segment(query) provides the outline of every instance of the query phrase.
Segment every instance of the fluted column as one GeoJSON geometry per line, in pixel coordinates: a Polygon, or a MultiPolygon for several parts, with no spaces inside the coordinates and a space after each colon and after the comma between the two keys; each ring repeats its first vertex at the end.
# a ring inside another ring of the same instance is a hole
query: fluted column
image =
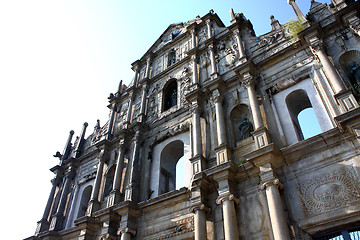
{"type": "Polygon", "coordinates": [[[192,78],[193,81],[191,82],[194,84],[198,83],[198,73],[197,58],[196,54],[194,55],[192,55],[191,58],[193,67],[192,78]]]}
{"type": "Polygon", "coordinates": [[[75,174],[75,169],[74,167],[70,167],[68,171],[66,172],[65,177],[65,182],[63,187],[59,204],[57,210],[52,219],[51,224],[49,230],[53,230],[58,231],[56,230],[61,230],[64,218],[64,212],[71,183],[75,174]]]}
{"type": "Polygon", "coordinates": [[[235,205],[233,204],[238,204],[239,200],[232,194],[228,194],[224,196],[219,196],[217,200],[216,199],[217,204],[221,204],[223,209],[224,232],[225,236],[225,240],[237,240],[239,239],[239,235],[237,221],[236,216],[235,205]]]}
{"type": "Polygon", "coordinates": [[[87,216],[91,216],[91,214],[97,210],[98,210],[99,206],[99,199],[98,201],[100,188],[103,172],[104,164],[106,160],[106,155],[107,155],[104,149],[100,151],[99,158],[99,163],[97,169],[96,177],[95,178],[94,185],[91,196],[86,214],[87,216]]]}
{"type": "Polygon", "coordinates": [[[280,184],[278,179],[273,179],[262,184],[261,189],[265,189],[266,193],[266,197],[267,199],[271,224],[275,240],[286,240],[291,239],[290,236],[286,218],[282,202],[278,188],[280,184]]]}
{"type": "Polygon", "coordinates": [[[242,41],[240,34],[240,31],[237,29],[233,31],[233,32],[235,36],[237,41],[239,52],[239,59],[246,58],[246,54],[243,46],[242,41]]]}
{"type": "Polygon", "coordinates": [[[212,44],[211,43],[208,47],[209,52],[210,56],[211,64],[211,73],[210,75],[216,74],[217,73],[216,58],[215,60],[214,45],[212,44]]]}
{"type": "Polygon", "coordinates": [[[195,230],[194,234],[195,240],[207,240],[206,221],[206,213],[209,211],[204,204],[201,204],[190,208],[190,212],[194,213],[194,230],[195,230]]]}
{"type": "Polygon", "coordinates": [[[218,90],[215,90],[212,99],[215,105],[216,118],[217,136],[218,141],[218,145],[221,145],[226,143],[226,130],[224,118],[222,102],[223,102],[223,97],[218,90]]]}
{"type": "Polygon", "coordinates": [[[120,192],[122,176],[124,161],[125,148],[124,139],[121,139],[119,145],[118,156],[116,160],[116,168],[113,183],[113,187],[111,192],[109,196],[107,206],[109,207],[114,205],[120,202],[121,193],[120,192]]]}

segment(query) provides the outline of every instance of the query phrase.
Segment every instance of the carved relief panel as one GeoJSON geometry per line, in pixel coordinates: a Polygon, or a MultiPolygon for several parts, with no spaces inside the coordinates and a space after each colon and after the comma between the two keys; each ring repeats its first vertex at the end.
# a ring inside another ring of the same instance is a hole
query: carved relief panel
{"type": "Polygon", "coordinates": [[[219,66],[219,70],[220,74],[222,74],[226,72],[232,67],[236,65],[239,58],[239,47],[236,40],[234,36],[231,36],[221,41],[217,47],[219,66]]]}
{"type": "Polygon", "coordinates": [[[115,120],[115,124],[114,125],[115,131],[120,129],[122,128],[122,124],[125,123],[128,110],[129,106],[129,102],[127,101],[117,107],[117,112],[115,120]]]}
{"type": "Polygon", "coordinates": [[[334,170],[329,173],[322,175],[317,175],[308,180],[305,181],[298,187],[304,211],[308,216],[312,216],[328,212],[337,209],[350,206],[355,202],[360,202],[360,188],[359,186],[360,180],[353,168],[349,168],[347,169],[340,169],[334,170]]]}

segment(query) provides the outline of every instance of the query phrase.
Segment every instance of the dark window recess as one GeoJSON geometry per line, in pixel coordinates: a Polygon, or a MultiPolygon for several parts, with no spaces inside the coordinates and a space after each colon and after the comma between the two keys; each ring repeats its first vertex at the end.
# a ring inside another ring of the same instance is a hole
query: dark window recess
{"type": "Polygon", "coordinates": [[[168,67],[172,65],[176,62],[176,55],[175,50],[172,49],[169,53],[168,56],[168,67]]]}
{"type": "Polygon", "coordinates": [[[360,240],[360,227],[356,227],[356,228],[347,229],[331,233],[323,235],[313,237],[314,240],[360,240]]]}
{"type": "Polygon", "coordinates": [[[176,80],[173,80],[173,81],[169,83],[167,87],[165,88],[164,93],[164,106],[163,110],[165,111],[171,108],[172,107],[177,105],[177,84],[176,80]]]}

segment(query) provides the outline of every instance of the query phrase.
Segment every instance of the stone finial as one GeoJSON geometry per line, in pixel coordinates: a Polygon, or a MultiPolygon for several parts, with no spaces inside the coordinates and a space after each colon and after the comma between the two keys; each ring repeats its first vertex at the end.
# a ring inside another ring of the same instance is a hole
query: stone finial
{"type": "Polygon", "coordinates": [[[299,8],[295,1],[296,0],[289,0],[287,1],[289,5],[291,5],[294,11],[298,18],[301,22],[305,22],[307,21],[305,17],[299,8]]]}
{"type": "Polygon", "coordinates": [[[272,14],[270,17],[272,29],[272,31],[276,30],[281,29],[281,26],[278,20],[276,19],[275,18],[272,14]]]}

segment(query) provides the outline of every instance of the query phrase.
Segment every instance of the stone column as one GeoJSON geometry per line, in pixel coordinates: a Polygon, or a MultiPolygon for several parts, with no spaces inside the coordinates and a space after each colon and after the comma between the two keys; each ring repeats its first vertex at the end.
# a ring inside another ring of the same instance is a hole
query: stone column
{"type": "Polygon", "coordinates": [[[195,84],[199,83],[198,82],[198,73],[197,58],[196,54],[195,54],[191,56],[191,58],[193,66],[193,70],[192,75],[193,73],[192,79],[193,77],[192,81],[193,79],[192,83],[195,84]]]}
{"type": "Polygon", "coordinates": [[[113,188],[108,199],[107,207],[108,206],[109,207],[114,205],[120,202],[121,193],[120,192],[122,176],[124,161],[125,148],[124,139],[121,139],[120,141],[118,153],[119,153],[116,162],[116,168],[113,183],[113,188]]]}
{"type": "Polygon", "coordinates": [[[98,200],[100,188],[103,172],[104,164],[106,160],[106,153],[104,149],[100,151],[99,158],[99,165],[98,163],[97,171],[94,183],[94,188],[93,188],[86,215],[89,216],[99,208],[99,200],[98,200]]]}
{"type": "Polygon", "coordinates": [[[298,18],[301,22],[305,22],[307,21],[303,14],[295,2],[295,0],[288,0],[288,4],[291,5],[294,11],[298,18]]]}
{"type": "Polygon", "coordinates": [[[56,212],[52,219],[51,224],[49,230],[53,230],[56,231],[61,230],[63,224],[64,216],[64,212],[70,187],[74,176],[75,176],[75,169],[74,167],[70,167],[68,171],[66,172],[65,177],[65,182],[63,187],[59,204],[56,212]]]}
{"type": "Polygon", "coordinates": [[[62,165],[63,160],[67,159],[70,153],[71,149],[71,143],[74,132],[72,129],[69,133],[69,135],[64,149],[63,154],[61,158],[60,165],[62,165]]]}
{"type": "Polygon", "coordinates": [[[235,205],[233,204],[238,204],[239,200],[232,194],[228,194],[224,196],[219,196],[217,200],[216,199],[217,204],[222,204],[223,209],[224,229],[225,236],[225,240],[239,240],[239,237],[238,228],[236,216],[235,205]]]}
{"type": "Polygon", "coordinates": [[[75,155],[74,157],[76,158],[80,156],[81,154],[83,144],[86,131],[86,129],[88,125],[88,124],[86,121],[83,125],[83,127],[77,143],[77,146],[75,148],[75,155]]]}
{"type": "Polygon", "coordinates": [[[134,147],[132,157],[129,170],[129,181],[126,188],[125,193],[125,201],[131,200],[129,201],[136,201],[136,200],[138,196],[138,191],[134,188],[138,187],[135,185],[137,184],[136,180],[138,172],[137,173],[138,163],[138,158],[140,147],[140,130],[138,129],[135,134],[134,139],[133,137],[134,147]]]}
{"type": "Polygon", "coordinates": [[[220,93],[219,90],[215,90],[212,99],[215,105],[216,119],[217,134],[218,144],[219,145],[225,144],[227,142],[226,139],[226,130],[224,118],[222,102],[223,102],[223,97],[220,93]]]}
{"type": "Polygon", "coordinates": [[[238,46],[239,52],[239,59],[246,58],[246,54],[244,49],[243,47],[242,40],[240,35],[240,31],[237,29],[233,31],[234,34],[236,38],[238,46]]]}
{"type": "Polygon", "coordinates": [[[106,138],[107,140],[111,140],[110,139],[112,135],[113,129],[114,120],[117,107],[117,106],[114,102],[111,106],[111,115],[109,120],[108,131],[106,138]]]}
{"type": "Polygon", "coordinates": [[[144,121],[145,113],[146,94],[147,90],[147,83],[144,83],[144,85],[142,87],[141,103],[140,108],[140,113],[138,117],[138,122],[142,122],[144,121]]]}
{"type": "Polygon", "coordinates": [[[286,240],[291,239],[290,237],[289,230],[283,207],[282,202],[278,188],[280,185],[278,178],[267,182],[266,182],[261,185],[261,189],[265,189],[266,193],[267,201],[268,205],[271,224],[275,240],[286,240]]]}
{"type": "Polygon", "coordinates": [[[359,107],[359,106],[350,89],[346,89],[342,81],[337,73],[335,68],[330,61],[322,46],[323,45],[322,40],[317,37],[316,32],[304,37],[308,41],[311,50],[315,56],[317,56],[319,61],[322,65],[325,73],[326,74],[331,86],[333,87],[334,93],[334,98],[336,99],[340,106],[342,113],[345,113],[359,107]]]}
{"type": "Polygon", "coordinates": [[[147,58],[146,67],[146,71],[145,75],[146,73],[145,77],[146,79],[150,79],[150,69],[152,61],[152,58],[150,57],[147,58]]]}
{"type": "Polygon", "coordinates": [[[217,73],[216,58],[215,60],[214,45],[212,44],[211,43],[208,47],[209,52],[210,56],[211,64],[211,74],[210,74],[211,76],[217,73]]]}
{"type": "Polygon", "coordinates": [[[243,83],[247,90],[249,98],[251,111],[252,113],[254,124],[254,129],[256,130],[263,127],[263,122],[257,97],[257,94],[255,90],[255,84],[252,75],[249,73],[245,73],[243,76],[243,83]]]}
{"type": "Polygon", "coordinates": [[[208,210],[205,206],[204,204],[201,204],[190,208],[190,212],[194,213],[194,227],[195,233],[194,231],[195,240],[207,240],[206,221],[206,213],[208,210]]]}
{"type": "Polygon", "coordinates": [[[196,30],[195,29],[191,29],[190,31],[191,35],[192,48],[193,48],[197,47],[196,36],[196,30]]]}
{"type": "Polygon", "coordinates": [[[321,44],[319,40],[319,43],[315,46],[316,45],[311,46],[313,52],[318,58],[320,62],[323,66],[323,68],[330,81],[332,86],[333,86],[334,92],[336,94],[346,89],[345,88],[343,84],[334,67],[330,61],[327,55],[320,44],[321,44]]]}
{"type": "Polygon", "coordinates": [[[124,240],[131,240],[131,236],[135,236],[136,235],[136,231],[132,230],[128,228],[123,228],[118,230],[118,235],[119,235],[122,237],[119,239],[124,240]]]}
{"type": "Polygon", "coordinates": [[[208,33],[208,37],[211,38],[213,37],[212,28],[211,24],[211,20],[209,19],[207,20],[206,21],[207,29],[208,33]]]}
{"type": "Polygon", "coordinates": [[[193,129],[192,127],[193,139],[193,156],[200,155],[202,154],[202,148],[201,129],[200,116],[201,110],[199,106],[194,106],[193,108],[192,119],[193,117],[192,121],[193,129]]]}
{"type": "Polygon", "coordinates": [[[46,205],[42,218],[38,223],[37,228],[35,233],[36,235],[41,232],[45,231],[49,229],[49,224],[48,219],[50,212],[51,206],[54,200],[54,199],[56,188],[61,181],[61,177],[57,174],[57,176],[51,181],[52,183],[52,188],[46,205]]]}
{"type": "Polygon", "coordinates": [[[138,83],[139,71],[139,65],[137,64],[135,64],[133,70],[134,68],[134,79],[133,86],[136,87],[138,83]]]}

